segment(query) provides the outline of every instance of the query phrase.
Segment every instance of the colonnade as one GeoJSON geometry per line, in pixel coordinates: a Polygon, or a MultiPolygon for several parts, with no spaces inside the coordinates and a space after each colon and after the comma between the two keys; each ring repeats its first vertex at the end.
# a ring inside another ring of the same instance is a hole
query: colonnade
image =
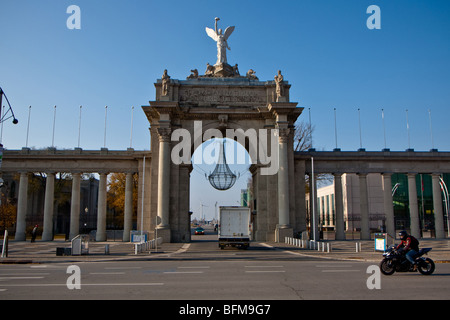
{"type": "MultiPolygon", "coordinates": [[[[44,203],[43,231],[42,236],[42,241],[51,241],[53,237],[54,188],[55,184],[55,172],[47,172],[44,203]]],[[[25,241],[26,237],[26,220],[28,196],[28,180],[29,172],[21,171],[20,176],[18,197],[17,216],[15,240],[25,241]]],[[[98,200],[96,241],[106,241],[107,185],[108,172],[100,172],[98,200]]],[[[70,215],[70,229],[69,238],[71,239],[78,235],[80,230],[79,220],[80,214],[81,172],[72,172],[72,185],[70,215]]],[[[124,224],[123,241],[130,241],[130,232],[132,229],[133,203],[132,203],[133,176],[134,172],[126,172],[125,196],[124,213],[124,224]]]]}
{"type": "MultiPolygon", "coordinates": [[[[394,213],[392,189],[392,173],[380,173],[382,181],[383,201],[383,205],[385,216],[386,233],[395,238],[395,230],[394,213]]],[[[336,220],[335,219],[336,240],[345,240],[345,226],[344,217],[343,194],[342,173],[334,173],[335,214],[336,220]]],[[[367,180],[367,173],[357,173],[359,181],[360,212],[361,216],[361,239],[371,239],[370,229],[368,191],[367,180]]],[[[442,204],[442,198],[439,180],[441,174],[431,173],[435,229],[435,234],[436,238],[445,238],[444,218],[442,204]]],[[[415,237],[420,238],[420,227],[419,210],[417,194],[416,177],[417,173],[407,173],[409,201],[410,225],[411,234],[415,237]]],[[[316,211],[316,220],[315,231],[318,232],[318,215],[316,211]]],[[[310,193],[310,203],[312,203],[312,193],[310,193]]],[[[317,195],[316,187],[314,194],[317,195]]],[[[312,178],[310,174],[310,182],[312,178]]],[[[311,184],[311,188],[315,187],[311,184]]]]}

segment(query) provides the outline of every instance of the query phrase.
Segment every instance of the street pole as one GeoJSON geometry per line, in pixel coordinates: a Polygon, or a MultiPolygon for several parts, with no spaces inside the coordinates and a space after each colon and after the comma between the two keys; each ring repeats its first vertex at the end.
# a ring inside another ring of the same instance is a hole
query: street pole
{"type": "Polygon", "coordinates": [[[106,140],[107,124],[107,108],[109,107],[105,106],[105,119],[104,134],[104,148],[106,148],[106,140]]]}
{"type": "Polygon", "coordinates": [[[316,232],[315,213],[316,199],[315,192],[315,188],[314,169],[314,161],[312,156],[311,159],[311,170],[312,174],[311,177],[312,181],[311,185],[312,199],[312,218],[313,236],[313,240],[316,241],[316,232]]]}
{"type": "Polygon", "coordinates": [[[78,148],[80,148],[80,142],[81,126],[81,120],[82,110],[82,106],[80,106],[79,115],[79,121],[78,136],[78,148]]]}
{"type": "Polygon", "coordinates": [[[31,106],[29,106],[28,120],[27,129],[26,143],[25,147],[28,148],[28,142],[29,134],[30,122],[31,110],[31,106]]]}
{"type": "Polygon", "coordinates": [[[133,105],[131,112],[131,122],[130,137],[130,149],[132,148],[132,144],[133,128],[133,117],[134,107],[133,105]]]}
{"type": "Polygon", "coordinates": [[[54,139],[55,131],[56,115],[56,106],[54,106],[54,113],[53,126],[52,141],[52,148],[54,148],[54,139]]]}

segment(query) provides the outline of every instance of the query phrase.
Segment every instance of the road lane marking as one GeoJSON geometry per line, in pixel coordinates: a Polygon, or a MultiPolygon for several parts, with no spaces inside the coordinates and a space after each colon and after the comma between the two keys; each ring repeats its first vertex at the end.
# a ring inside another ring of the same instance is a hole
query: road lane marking
{"type": "Polygon", "coordinates": [[[178,269],[208,269],[211,267],[207,266],[193,266],[189,267],[178,267],[178,269]]]}
{"type": "Polygon", "coordinates": [[[170,271],[166,272],[162,272],[165,274],[196,274],[205,273],[202,271],[170,271]]]}
{"type": "Polygon", "coordinates": [[[66,269],[66,267],[62,266],[55,266],[41,265],[38,265],[34,266],[30,266],[31,269],[42,269],[51,270],[49,269],[57,270],[66,269]]]}
{"type": "Polygon", "coordinates": [[[180,249],[173,253],[181,253],[185,252],[190,248],[191,244],[184,244],[180,249]]]}
{"type": "Polygon", "coordinates": [[[126,273],[124,272],[92,272],[88,274],[95,275],[122,275],[126,273]]]}
{"type": "Polygon", "coordinates": [[[0,281],[3,280],[14,280],[31,279],[41,279],[45,277],[31,276],[25,276],[21,277],[15,276],[11,276],[13,277],[0,277],[0,281]]]}
{"type": "Polygon", "coordinates": [[[0,276],[37,276],[46,275],[50,275],[50,273],[10,273],[8,274],[0,274],[0,276]]]}
{"type": "Polygon", "coordinates": [[[257,266],[244,266],[247,268],[282,268],[285,266],[259,266],[255,265],[257,266]]]}
{"type": "Polygon", "coordinates": [[[106,267],[103,269],[108,270],[120,270],[135,269],[142,269],[142,267],[106,267]]]}
{"type": "Polygon", "coordinates": [[[360,272],[360,270],[344,270],[340,269],[342,270],[322,270],[322,272],[334,273],[345,272],[360,272]]]}
{"type": "Polygon", "coordinates": [[[282,270],[253,270],[251,271],[244,271],[247,273],[283,273],[287,271],[282,270]]]}
{"type": "Polygon", "coordinates": [[[316,265],[317,268],[351,268],[352,266],[353,265],[345,264],[341,264],[337,263],[335,264],[328,264],[316,265]]]}
{"type": "MultiPolygon", "coordinates": [[[[97,283],[81,283],[81,287],[86,286],[162,286],[165,284],[163,283],[97,283]]],[[[61,286],[66,287],[67,285],[66,283],[62,284],[58,283],[54,284],[1,284],[2,287],[50,287],[54,286],[56,287],[61,286]]]]}

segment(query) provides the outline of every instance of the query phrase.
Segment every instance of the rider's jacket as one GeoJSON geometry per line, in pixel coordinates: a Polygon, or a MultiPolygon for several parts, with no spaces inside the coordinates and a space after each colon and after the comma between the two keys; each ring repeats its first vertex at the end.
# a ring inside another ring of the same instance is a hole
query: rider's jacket
{"type": "Polygon", "coordinates": [[[397,246],[397,250],[401,248],[406,252],[410,250],[410,249],[414,250],[418,252],[419,250],[419,241],[414,237],[410,235],[408,235],[406,239],[401,241],[401,243],[397,246]]]}

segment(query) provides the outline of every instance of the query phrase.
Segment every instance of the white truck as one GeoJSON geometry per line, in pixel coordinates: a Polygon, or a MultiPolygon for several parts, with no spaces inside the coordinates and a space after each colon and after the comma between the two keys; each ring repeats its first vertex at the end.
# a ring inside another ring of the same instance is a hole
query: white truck
{"type": "Polygon", "coordinates": [[[219,206],[219,221],[218,236],[219,248],[224,249],[226,245],[246,249],[249,247],[251,238],[250,208],[246,207],[232,206],[219,206]]]}

